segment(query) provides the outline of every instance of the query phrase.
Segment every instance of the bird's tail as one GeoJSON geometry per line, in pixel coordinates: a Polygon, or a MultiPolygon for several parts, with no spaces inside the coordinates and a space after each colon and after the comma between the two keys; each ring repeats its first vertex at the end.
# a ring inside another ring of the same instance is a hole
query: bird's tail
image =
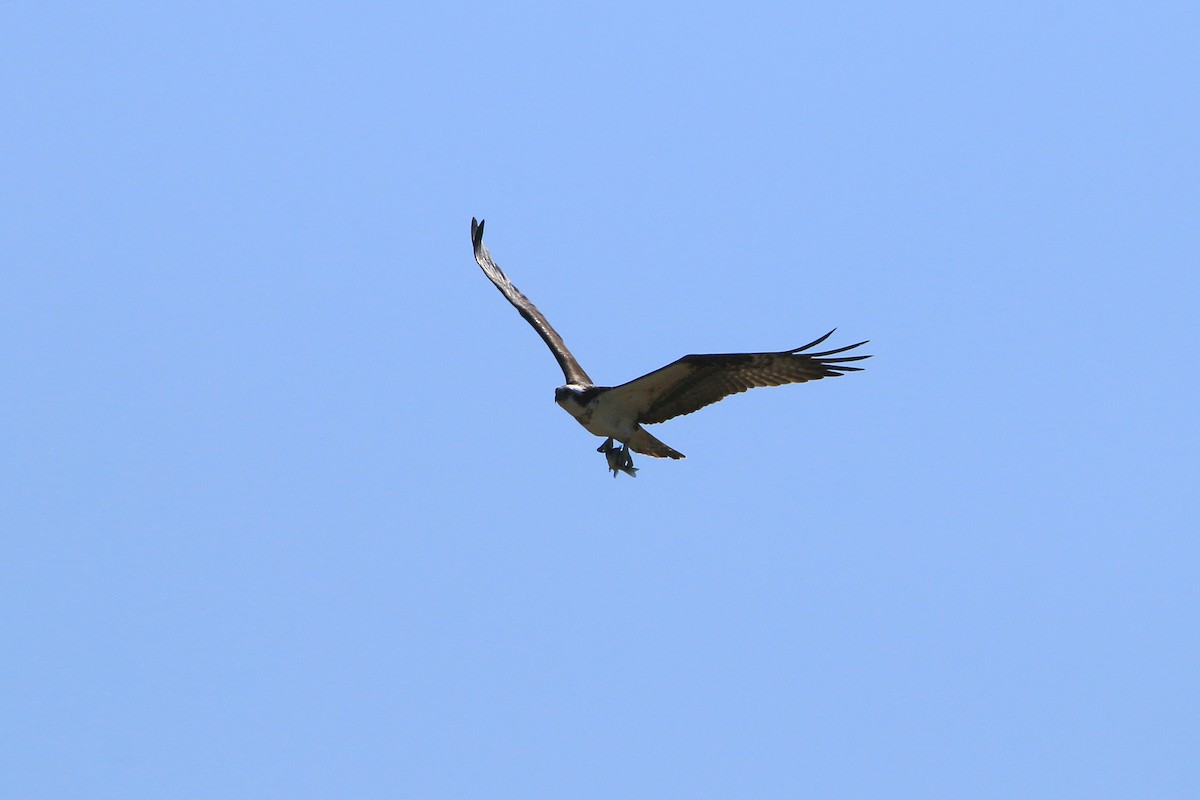
{"type": "Polygon", "coordinates": [[[685,456],[662,442],[650,434],[644,429],[639,426],[627,444],[635,452],[653,457],[662,458],[681,459],[685,456]]]}

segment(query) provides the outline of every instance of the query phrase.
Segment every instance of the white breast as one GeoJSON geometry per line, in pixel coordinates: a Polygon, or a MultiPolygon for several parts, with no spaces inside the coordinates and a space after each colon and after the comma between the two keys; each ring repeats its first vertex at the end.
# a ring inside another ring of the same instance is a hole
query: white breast
{"type": "Polygon", "coordinates": [[[629,408],[610,399],[610,393],[606,393],[600,395],[586,407],[591,412],[590,419],[580,419],[581,424],[591,433],[604,437],[611,437],[626,443],[638,427],[635,419],[629,408]]]}

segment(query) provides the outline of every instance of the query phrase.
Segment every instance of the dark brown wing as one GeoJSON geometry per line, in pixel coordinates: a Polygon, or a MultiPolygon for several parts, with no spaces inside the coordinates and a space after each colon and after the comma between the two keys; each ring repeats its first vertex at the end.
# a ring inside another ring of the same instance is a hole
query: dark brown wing
{"type": "Polygon", "coordinates": [[[565,345],[561,337],[550,324],[546,318],[528,298],[516,288],[503,271],[492,259],[483,241],[484,222],[472,218],[471,233],[475,258],[484,273],[543,339],[552,352],[566,378],[566,382],[588,386],[593,383],[565,345]]]}
{"type": "Polygon", "coordinates": [[[637,412],[637,422],[647,424],[659,423],[680,415],[689,414],[726,397],[752,388],[805,382],[862,370],[846,363],[866,359],[868,355],[832,357],[858,347],[866,341],[824,352],[804,352],[826,340],[835,331],[831,332],[802,347],[782,352],[732,354],[688,355],[660,369],[609,390],[610,399],[618,401],[637,412]]]}

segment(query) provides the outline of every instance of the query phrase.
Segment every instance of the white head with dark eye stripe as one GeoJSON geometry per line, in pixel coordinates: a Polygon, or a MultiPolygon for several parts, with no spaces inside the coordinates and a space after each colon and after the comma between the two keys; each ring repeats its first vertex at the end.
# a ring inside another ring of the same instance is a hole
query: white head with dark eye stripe
{"type": "Polygon", "coordinates": [[[588,387],[577,384],[567,384],[558,387],[555,391],[555,402],[563,408],[568,409],[573,406],[577,408],[581,408],[586,405],[587,399],[586,395],[588,387]]]}

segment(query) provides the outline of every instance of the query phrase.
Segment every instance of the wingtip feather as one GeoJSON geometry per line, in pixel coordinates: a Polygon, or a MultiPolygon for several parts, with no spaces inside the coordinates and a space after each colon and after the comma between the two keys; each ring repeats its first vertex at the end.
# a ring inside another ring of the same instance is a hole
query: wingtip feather
{"type": "Polygon", "coordinates": [[[803,346],[794,349],[788,352],[795,353],[802,352],[822,343],[830,337],[837,330],[836,327],[817,339],[803,346]]]}
{"type": "MultiPolygon", "coordinates": [[[[866,341],[822,352],[805,354],[811,358],[822,359],[832,355],[852,350],[866,343],[866,341]]],[[[857,356],[854,358],[859,359],[868,357],[870,356],[857,356]]]]}

